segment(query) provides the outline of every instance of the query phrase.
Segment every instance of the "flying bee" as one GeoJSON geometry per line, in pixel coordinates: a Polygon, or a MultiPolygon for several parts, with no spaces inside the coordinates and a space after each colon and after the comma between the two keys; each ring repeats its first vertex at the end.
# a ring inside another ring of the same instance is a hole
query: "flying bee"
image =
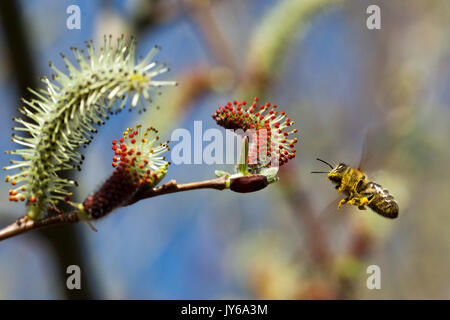
{"type": "Polygon", "coordinates": [[[393,196],[389,194],[388,190],[384,189],[381,185],[371,181],[367,178],[366,174],[361,171],[361,166],[357,169],[351,167],[343,163],[340,163],[334,167],[324,160],[317,158],[317,160],[322,162],[329,166],[332,170],[328,171],[314,171],[311,173],[326,173],[328,180],[335,184],[338,191],[343,193],[347,196],[339,202],[338,209],[345,204],[355,205],[361,210],[365,210],[367,206],[377,213],[388,218],[397,218],[399,211],[399,207],[393,196]]]}

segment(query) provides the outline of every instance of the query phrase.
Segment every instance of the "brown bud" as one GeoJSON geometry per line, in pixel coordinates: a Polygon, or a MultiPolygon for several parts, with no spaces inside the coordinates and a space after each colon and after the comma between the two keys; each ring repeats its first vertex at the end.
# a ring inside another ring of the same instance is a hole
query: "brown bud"
{"type": "Polygon", "coordinates": [[[262,175],[247,175],[249,176],[244,176],[230,179],[230,190],[240,193],[246,193],[258,191],[264,188],[269,184],[266,176],[262,175]]]}

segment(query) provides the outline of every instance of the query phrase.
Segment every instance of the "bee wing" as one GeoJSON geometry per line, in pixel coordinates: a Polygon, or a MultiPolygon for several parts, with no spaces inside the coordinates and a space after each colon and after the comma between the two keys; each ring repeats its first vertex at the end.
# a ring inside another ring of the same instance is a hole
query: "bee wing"
{"type": "Polygon", "coordinates": [[[387,146],[386,141],[389,141],[388,137],[389,131],[385,124],[380,124],[380,125],[367,128],[365,133],[364,138],[360,160],[358,167],[359,170],[369,172],[375,171],[382,167],[382,161],[378,155],[383,154],[384,150],[387,146]]]}
{"type": "Polygon", "coordinates": [[[365,132],[360,159],[358,166],[358,169],[362,171],[366,171],[368,166],[369,160],[373,159],[373,150],[372,143],[373,145],[375,139],[375,135],[373,127],[371,128],[367,128],[365,132]]]}
{"type": "Polygon", "coordinates": [[[364,171],[366,168],[367,161],[368,157],[368,131],[366,131],[364,138],[360,159],[358,166],[358,170],[364,171]]]}

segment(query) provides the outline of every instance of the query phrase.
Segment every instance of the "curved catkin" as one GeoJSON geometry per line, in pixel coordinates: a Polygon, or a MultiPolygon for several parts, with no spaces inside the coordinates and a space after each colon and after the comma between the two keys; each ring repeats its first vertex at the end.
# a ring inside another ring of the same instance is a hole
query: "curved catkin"
{"type": "Polygon", "coordinates": [[[76,181],[60,178],[60,172],[64,170],[79,169],[84,157],[77,149],[90,143],[93,138],[92,134],[97,132],[96,126],[104,124],[110,115],[120,112],[127,105],[131,109],[137,107],[145,111],[145,104],[151,103],[151,95],[162,86],[177,84],[172,81],[156,81],[154,77],[169,70],[165,65],[151,61],[160,48],[155,46],[144,59],[136,63],[135,53],[136,49],[136,42],[134,38],[127,42],[122,35],[114,46],[111,36],[104,39],[104,45],[97,53],[91,42],[86,42],[86,52],[71,47],[78,62],[78,69],[62,54],[61,55],[69,72],[66,74],[59,70],[50,62],[50,66],[54,71],[53,82],[46,77],[42,78],[47,88],[36,91],[29,89],[36,96],[31,101],[23,100],[24,106],[18,110],[28,119],[17,118],[13,119],[22,126],[13,128],[16,132],[26,132],[29,136],[23,137],[13,134],[12,140],[26,148],[6,152],[20,156],[20,160],[11,160],[12,165],[3,169],[20,169],[19,173],[5,178],[15,187],[9,191],[11,201],[26,201],[29,207],[28,215],[35,219],[42,217],[42,213],[55,208],[59,200],[67,201],[71,193],[67,188],[76,185],[76,181]]]}

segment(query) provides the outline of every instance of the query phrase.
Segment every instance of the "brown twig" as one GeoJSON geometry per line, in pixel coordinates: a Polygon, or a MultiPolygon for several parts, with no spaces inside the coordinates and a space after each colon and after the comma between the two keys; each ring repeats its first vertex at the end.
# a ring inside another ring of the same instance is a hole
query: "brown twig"
{"type": "Polygon", "coordinates": [[[0,240],[2,240],[33,230],[41,229],[47,227],[61,224],[74,223],[80,221],[76,210],[71,212],[62,214],[62,215],[53,216],[40,220],[32,220],[26,215],[20,218],[13,223],[6,227],[0,230],[0,240]]]}
{"type": "MultiPolygon", "coordinates": [[[[0,241],[31,231],[57,225],[76,223],[83,221],[80,217],[77,210],[50,217],[40,220],[33,220],[29,218],[26,215],[20,218],[13,223],[0,230],[0,241]]],[[[175,180],[172,180],[160,186],[142,193],[136,194],[133,198],[126,202],[123,206],[127,206],[145,199],[172,193],[180,192],[199,189],[209,189],[224,190],[226,187],[226,176],[221,176],[223,177],[208,180],[183,184],[177,184],[175,180]]]]}
{"type": "Polygon", "coordinates": [[[137,194],[125,204],[122,206],[127,206],[133,204],[137,202],[145,199],[172,193],[180,192],[199,189],[209,189],[224,190],[226,187],[226,176],[221,176],[223,177],[198,182],[194,182],[185,184],[177,184],[175,180],[171,180],[168,182],[158,187],[154,188],[142,193],[137,194]]]}

